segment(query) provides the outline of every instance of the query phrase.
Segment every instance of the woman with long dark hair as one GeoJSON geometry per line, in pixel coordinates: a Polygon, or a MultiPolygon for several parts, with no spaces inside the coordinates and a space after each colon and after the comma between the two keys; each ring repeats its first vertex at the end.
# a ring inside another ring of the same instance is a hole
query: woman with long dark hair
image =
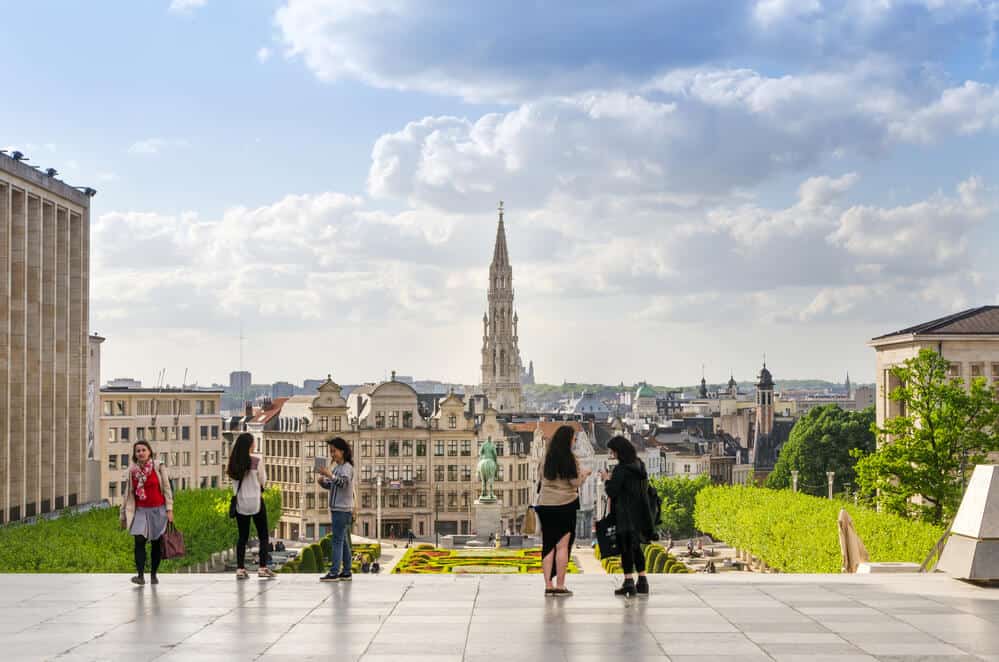
{"type": "Polygon", "coordinates": [[[319,579],[324,582],[350,581],[352,577],[352,552],[348,535],[354,506],[353,491],[353,468],[352,451],[349,444],[343,438],[335,437],[327,442],[330,455],[334,463],[333,469],[323,465],[317,470],[320,475],[317,479],[318,485],[330,491],[329,504],[331,515],[331,566],[329,572],[319,579]]]}
{"type": "Polygon", "coordinates": [[[244,564],[252,519],[259,541],[258,578],[273,579],[276,575],[268,566],[269,537],[266,507],[262,495],[267,482],[266,470],[261,457],[254,454],[255,440],[252,434],[244,432],[237,436],[230,454],[226,473],[233,483],[233,490],[237,500],[236,515],[238,533],[237,546],[237,563],[236,580],[244,580],[250,578],[244,564]]]}
{"type": "Polygon", "coordinates": [[[145,585],[146,542],[151,543],[151,562],[150,583],[159,584],[157,575],[162,556],[161,538],[169,522],[173,522],[173,493],[165,465],[155,459],[150,445],[144,441],[136,441],[133,446],[131,464],[126,475],[126,488],[120,512],[121,527],[128,530],[134,537],[134,558],[137,575],[131,578],[132,584],[145,585]]]}
{"type": "Polygon", "coordinates": [[[577,514],[579,507],[578,489],[591,472],[585,469],[581,470],[572,451],[575,440],[575,432],[572,427],[564,425],[558,428],[549,443],[539,477],[538,500],[535,509],[540,521],[542,530],[542,562],[545,584],[545,594],[559,597],[573,595],[565,586],[565,577],[568,565],[570,550],[575,537],[577,514]]]}
{"type": "Polygon", "coordinates": [[[647,595],[649,590],[642,544],[647,544],[654,534],[654,524],[648,498],[648,474],[632,443],[623,436],[616,436],[607,443],[611,459],[618,459],[613,472],[601,471],[601,477],[605,482],[605,491],[610,500],[611,507],[609,515],[615,522],[624,579],[623,586],[615,591],[615,595],[647,595]],[[636,586],[633,574],[637,568],[638,581],[636,586]]]}

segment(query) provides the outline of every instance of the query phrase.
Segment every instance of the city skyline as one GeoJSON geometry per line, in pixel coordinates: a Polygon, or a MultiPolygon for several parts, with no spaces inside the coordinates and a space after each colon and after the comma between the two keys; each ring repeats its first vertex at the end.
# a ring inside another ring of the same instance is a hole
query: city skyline
{"type": "MultiPolygon", "coordinates": [[[[433,3],[290,0],[252,5],[166,0],[67,7],[46,20],[46,49],[29,30],[10,30],[7,74],[11,89],[33,89],[34,104],[0,108],[0,121],[17,132],[0,136],[0,149],[17,148],[70,184],[93,186],[91,330],[105,336],[103,373],[151,382],[161,369],[190,382],[216,381],[238,365],[242,334],[243,367],[273,382],[330,375],[351,384],[391,370],[469,384],[479,383],[482,315],[498,200],[504,200],[523,357],[535,360],[538,382],[690,383],[705,369],[711,382],[756,375],[764,352],[776,378],[874,381],[873,337],[965,308],[999,302],[998,231],[999,70],[995,65],[996,10],[991,1],[791,2],[760,0],[651,5],[638,1],[576,11],[553,5],[514,8],[433,3]]],[[[7,7],[8,25],[33,25],[38,13],[29,2],[7,7]]]]}

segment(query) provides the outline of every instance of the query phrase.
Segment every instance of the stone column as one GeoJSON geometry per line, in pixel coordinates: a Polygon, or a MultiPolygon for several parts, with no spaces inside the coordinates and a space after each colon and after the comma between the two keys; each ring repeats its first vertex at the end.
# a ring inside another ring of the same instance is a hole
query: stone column
{"type": "Polygon", "coordinates": [[[55,473],[56,464],[55,443],[55,423],[56,413],[54,395],[55,365],[55,248],[55,208],[51,201],[44,201],[42,207],[41,237],[42,241],[41,280],[41,386],[40,393],[41,403],[39,416],[40,424],[40,512],[49,512],[54,509],[56,492],[55,473]]]}
{"type": "Polygon", "coordinates": [[[57,495],[55,507],[59,509],[65,506],[65,497],[68,493],[69,457],[69,432],[67,416],[69,359],[67,350],[68,332],[69,290],[69,214],[67,209],[60,207],[56,212],[55,246],[56,250],[54,263],[55,275],[55,353],[54,362],[55,382],[54,386],[55,400],[53,405],[55,429],[54,457],[55,471],[55,482],[57,495]]]}
{"type": "MultiPolygon", "coordinates": [[[[10,300],[9,283],[6,278],[0,285],[0,476],[9,477],[8,461],[10,448],[8,388],[10,353],[10,337],[8,330],[10,319],[10,300]]],[[[7,274],[11,268],[10,255],[10,222],[11,188],[0,180],[0,272],[7,274]]],[[[9,503],[7,486],[9,480],[4,480],[0,487],[0,524],[7,523],[9,503]]]]}
{"type": "Polygon", "coordinates": [[[11,207],[10,284],[10,360],[8,409],[10,420],[9,429],[10,451],[7,469],[8,495],[8,504],[13,513],[9,515],[10,519],[24,518],[25,431],[26,325],[26,242],[27,196],[23,190],[13,190],[11,207]]]}
{"type": "Polygon", "coordinates": [[[40,445],[41,369],[41,224],[41,198],[29,194],[27,200],[26,247],[26,351],[26,403],[24,443],[25,447],[25,509],[24,516],[29,517],[40,513],[40,477],[42,460],[40,445]]]}
{"type": "Polygon", "coordinates": [[[82,326],[83,322],[83,220],[80,214],[71,211],[69,221],[69,268],[70,274],[68,348],[69,359],[68,376],[69,408],[68,414],[69,444],[67,506],[75,505],[83,490],[83,481],[85,450],[85,396],[84,389],[86,378],[84,361],[86,340],[86,333],[82,326]]]}

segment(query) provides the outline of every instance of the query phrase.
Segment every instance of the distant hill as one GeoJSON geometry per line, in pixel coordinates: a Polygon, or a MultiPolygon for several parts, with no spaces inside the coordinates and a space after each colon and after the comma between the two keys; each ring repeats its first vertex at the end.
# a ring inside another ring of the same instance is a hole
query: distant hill
{"type": "MultiPolygon", "coordinates": [[[[531,399],[540,400],[557,399],[585,391],[591,393],[608,395],[619,392],[622,388],[620,384],[614,385],[578,383],[566,383],[561,385],[539,384],[523,386],[524,394],[531,399]]],[[[822,391],[842,388],[843,384],[817,379],[790,379],[786,380],[776,379],[777,390],[807,390],[822,391]]],[[[652,385],[657,392],[685,392],[696,391],[700,384],[682,386],[652,385]]],[[[751,392],[755,387],[755,382],[739,381],[738,385],[740,392],[751,392]]],[[[728,382],[719,384],[707,384],[709,391],[724,390],[728,382]]],[[[622,387],[628,390],[636,390],[637,383],[622,387]]],[[[863,384],[857,383],[853,386],[859,386],[863,384]]]]}

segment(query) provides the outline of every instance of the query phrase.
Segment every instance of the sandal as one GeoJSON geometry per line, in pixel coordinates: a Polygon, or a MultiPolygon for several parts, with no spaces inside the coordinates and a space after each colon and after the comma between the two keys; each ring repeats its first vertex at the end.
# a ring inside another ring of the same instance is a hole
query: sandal
{"type": "Polygon", "coordinates": [[[573,595],[572,591],[566,588],[556,588],[552,590],[552,595],[559,597],[568,597],[573,595]]]}
{"type": "Polygon", "coordinates": [[[235,574],[237,580],[245,580],[249,578],[248,573],[246,569],[241,568],[236,570],[236,576],[235,574]]]}

